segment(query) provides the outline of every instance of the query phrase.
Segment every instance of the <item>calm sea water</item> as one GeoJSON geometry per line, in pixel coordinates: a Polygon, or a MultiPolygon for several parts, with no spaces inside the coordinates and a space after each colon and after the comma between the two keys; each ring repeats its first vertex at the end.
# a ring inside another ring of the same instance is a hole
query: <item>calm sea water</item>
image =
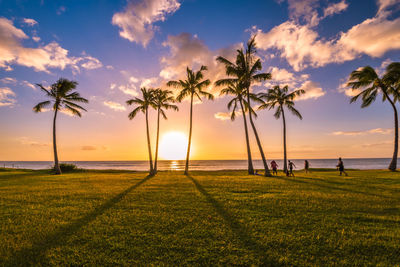
{"type": "MultiPolygon", "coordinates": [[[[75,163],[79,168],[90,169],[108,169],[145,171],[149,169],[149,165],[147,161],[65,161],[65,163],[75,163]]],[[[190,170],[234,170],[247,169],[247,160],[192,160],[190,163],[190,170]]],[[[387,158],[357,158],[347,159],[343,159],[346,168],[357,169],[387,169],[391,159],[387,158]]],[[[0,167],[35,169],[42,169],[51,168],[53,163],[50,161],[0,161],[0,167]]],[[[183,170],[184,168],[185,161],[181,160],[163,160],[159,162],[159,170],[183,170]]],[[[313,168],[334,168],[337,164],[337,159],[309,159],[310,167],[313,168]]],[[[298,169],[304,169],[304,160],[298,159],[293,161],[298,169]]],[[[255,168],[262,169],[263,167],[261,160],[254,160],[253,163],[255,168]]],[[[281,169],[283,166],[283,160],[276,160],[276,161],[281,169]]]]}

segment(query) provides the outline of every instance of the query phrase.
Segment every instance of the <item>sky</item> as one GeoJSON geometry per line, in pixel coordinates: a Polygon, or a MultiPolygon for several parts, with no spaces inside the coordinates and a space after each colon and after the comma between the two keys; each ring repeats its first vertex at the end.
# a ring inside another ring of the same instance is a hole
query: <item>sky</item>
{"type": "MultiPolygon", "coordinates": [[[[360,103],[349,104],[350,97],[356,93],[345,86],[350,73],[360,67],[371,65],[381,74],[390,62],[399,61],[400,51],[400,2],[396,0],[259,0],[114,0],[58,1],[40,0],[0,0],[0,160],[52,160],[52,112],[33,113],[32,106],[47,99],[35,84],[50,85],[62,77],[79,82],[78,93],[90,100],[82,119],[63,112],[57,119],[57,138],[60,160],[147,160],[147,150],[144,114],[139,114],[133,121],[127,118],[132,107],[125,104],[126,100],[139,96],[140,87],[166,87],[166,81],[184,78],[186,67],[197,69],[202,65],[209,66],[205,76],[213,82],[226,76],[224,68],[214,60],[218,56],[234,59],[236,49],[240,49],[256,33],[257,56],[261,58],[264,72],[271,72],[272,79],[252,86],[253,92],[263,92],[275,85],[288,85],[290,90],[305,89],[306,95],[296,101],[296,107],[303,116],[303,120],[287,114],[288,158],[391,157],[393,149],[393,113],[389,103],[378,100],[370,108],[360,109],[360,103]]],[[[219,88],[212,86],[207,89],[215,95],[215,101],[205,100],[194,105],[193,144],[191,159],[246,159],[246,154],[242,116],[231,122],[227,105],[230,97],[219,97],[219,88]]],[[[273,111],[261,110],[255,123],[268,159],[278,159],[283,157],[282,121],[274,118],[273,111]]],[[[179,112],[167,111],[168,120],[161,122],[161,137],[172,131],[187,134],[189,123],[189,101],[183,101],[179,105],[179,112]]],[[[150,122],[153,149],[155,144],[156,114],[150,111],[150,122]]],[[[253,158],[260,158],[253,136],[251,140],[253,158]]]]}

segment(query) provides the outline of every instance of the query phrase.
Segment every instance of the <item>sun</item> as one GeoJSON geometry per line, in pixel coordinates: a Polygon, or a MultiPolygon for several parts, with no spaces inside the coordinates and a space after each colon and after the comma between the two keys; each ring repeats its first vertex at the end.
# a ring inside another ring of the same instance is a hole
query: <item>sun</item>
{"type": "Polygon", "coordinates": [[[162,159],[169,160],[180,160],[185,159],[187,151],[187,145],[188,139],[186,135],[184,133],[176,131],[172,131],[166,133],[162,135],[160,142],[159,152],[162,159]]]}

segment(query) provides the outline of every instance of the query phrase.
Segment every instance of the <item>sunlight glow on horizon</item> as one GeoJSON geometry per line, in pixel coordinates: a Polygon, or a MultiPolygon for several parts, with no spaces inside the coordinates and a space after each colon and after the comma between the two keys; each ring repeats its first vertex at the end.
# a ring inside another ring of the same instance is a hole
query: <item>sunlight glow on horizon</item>
{"type": "MultiPolygon", "coordinates": [[[[187,144],[188,140],[187,135],[183,133],[178,131],[169,131],[171,132],[164,133],[161,138],[160,141],[160,145],[159,149],[160,157],[161,159],[170,160],[181,160],[185,159],[187,151],[187,144]]],[[[191,153],[192,155],[193,146],[191,148],[191,153]]]]}

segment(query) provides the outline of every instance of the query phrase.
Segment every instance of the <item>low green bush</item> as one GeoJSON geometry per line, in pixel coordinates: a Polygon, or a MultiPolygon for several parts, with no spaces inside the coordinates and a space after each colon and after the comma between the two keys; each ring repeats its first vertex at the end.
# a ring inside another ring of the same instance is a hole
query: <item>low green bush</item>
{"type": "MultiPolygon", "coordinates": [[[[66,173],[64,172],[69,172],[74,171],[78,169],[76,165],[71,163],[63,163],[59,164],[59,166],[61,170],[61,172],[66,173]]],[[[53,167],[53,170],[55,170],[55,167],[53,167]]]]}

